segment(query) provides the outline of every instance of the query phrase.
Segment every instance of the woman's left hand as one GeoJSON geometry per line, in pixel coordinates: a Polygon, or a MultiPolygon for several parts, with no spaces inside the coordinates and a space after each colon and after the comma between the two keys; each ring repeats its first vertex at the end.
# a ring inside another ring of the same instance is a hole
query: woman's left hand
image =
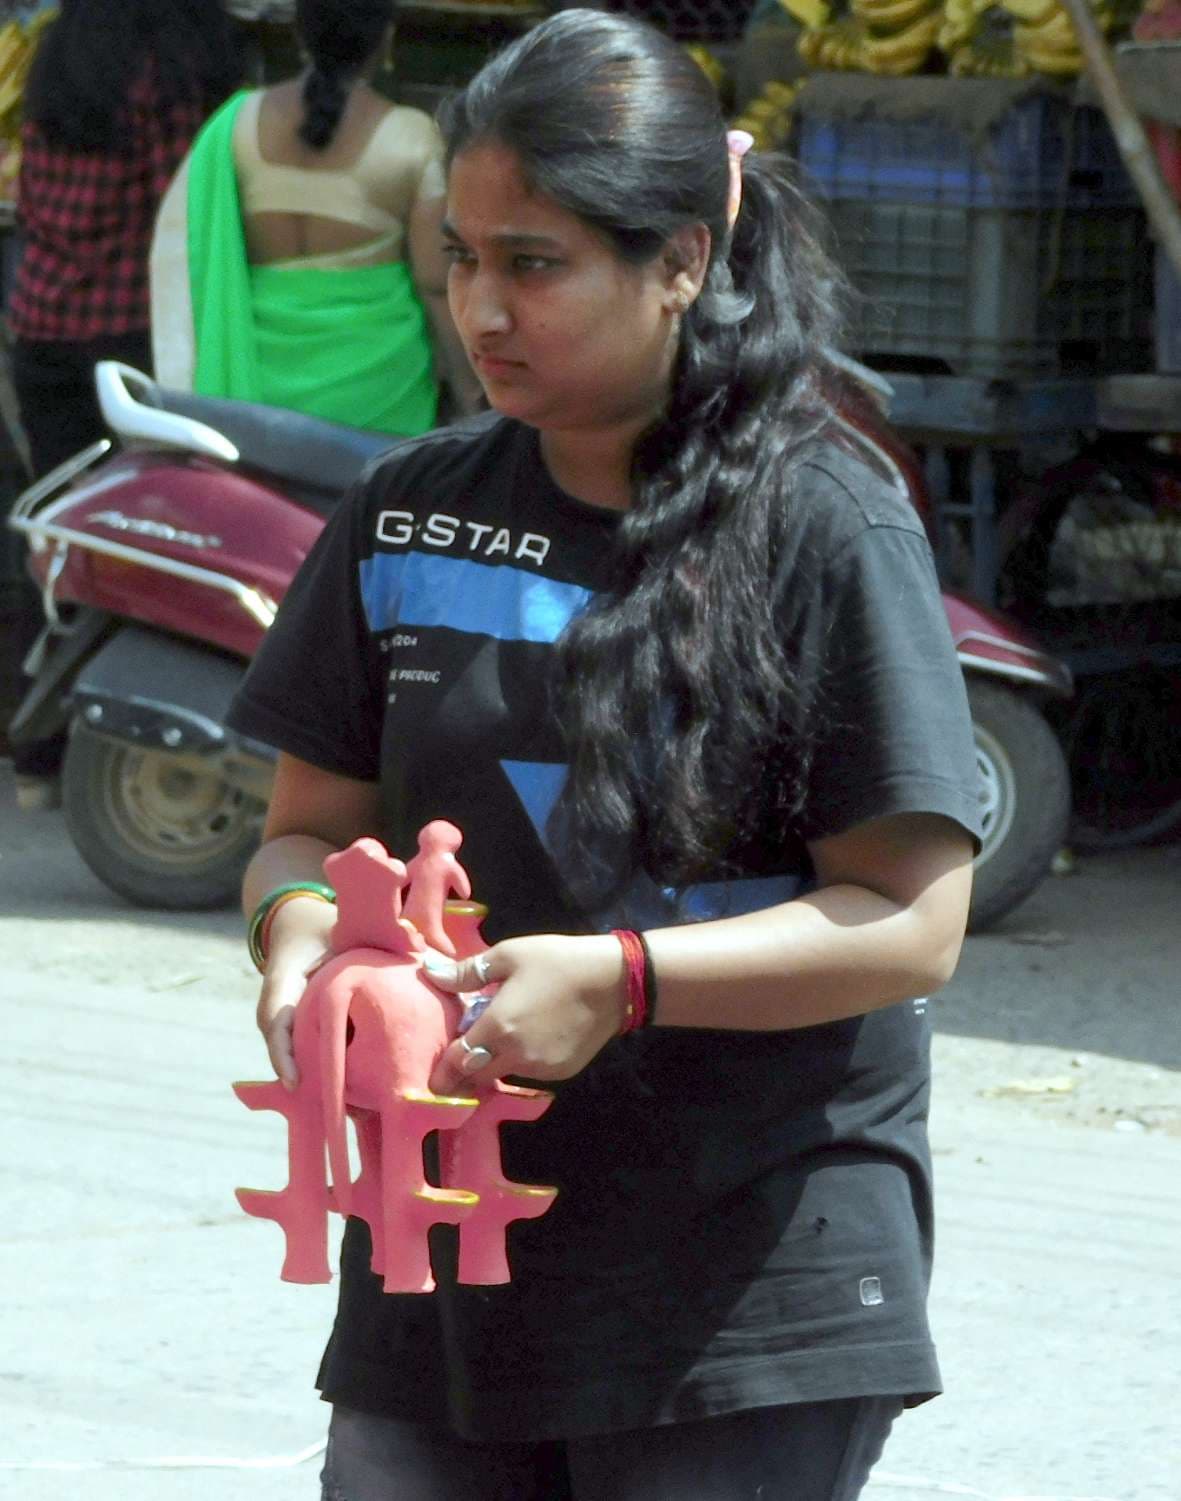
{"type": "Polygon", "coordinates": [[[621,945],[612,935],[579,937],[544,935],[504,941],[474,957],[457,963],[431,958],[425,969],[432,983],[451,994],[477,992],[495,984],[499,987],[492,1002],[464,1036],[449,1044],[431,1076],[430,1087],[436,1094],[455,1095],[471,1084],[485,1086],[508,1075],[539,1081],[568,1079],[579,1072],[620,1031],[625,1011],[626,979],[621,945]]]}

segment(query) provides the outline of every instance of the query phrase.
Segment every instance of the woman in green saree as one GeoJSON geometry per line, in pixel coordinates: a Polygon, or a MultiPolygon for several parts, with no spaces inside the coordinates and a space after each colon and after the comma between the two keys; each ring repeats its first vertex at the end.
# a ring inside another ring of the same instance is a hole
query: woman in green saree
{"type": "Polygon", "coordinates": [[[259,91],[238,92],[205,126],[161,207],[152,254],[153,341],[157,376],[166,386],[289,408],[327,419],[397,435],[422,433],[437,421],[440,380],[449,387],[454,410],[472,409],[479,393],[447,313],[440,227],[444,192],[439,137],[432,121],[420,111],[390,104],[370,83],[392,34],[392,0],[298,0],[297,23],[310,64],[302,76],[259,91]]]}

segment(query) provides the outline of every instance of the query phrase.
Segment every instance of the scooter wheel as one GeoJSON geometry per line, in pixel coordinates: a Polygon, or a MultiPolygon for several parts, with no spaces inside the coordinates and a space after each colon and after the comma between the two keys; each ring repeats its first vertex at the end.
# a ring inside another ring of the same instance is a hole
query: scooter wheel
{"type": "Polygon", "coordinates": [[[1034,703],[1024,695],[1001,684],[971,678],[968,683],[979,778],[984,843],[975,863],[969,929],[976,932],[986,930],[1030,895],[1048,873],[1055,855],[1066,844],[1070,812],[1070,781],[1066,760],[1057,737],[1034,703]]]}
{"type": "Polygon", "coordinates": [[[230,785],[214,772],[161,751],[141,749],[97,735],[77,720],[72,726],[62,774],[62,807],[71,838],[88,866],[106,885],[138,905],[158,909],[191,910],[228,906],[237,898],[245,866],[258,843],[265,806],[230,785]]]}

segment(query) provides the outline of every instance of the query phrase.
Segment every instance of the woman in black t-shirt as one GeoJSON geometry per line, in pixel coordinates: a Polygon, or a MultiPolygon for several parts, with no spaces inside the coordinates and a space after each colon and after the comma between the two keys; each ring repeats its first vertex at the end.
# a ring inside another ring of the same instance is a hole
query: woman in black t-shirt
{"type": "Polygon", "coordinates": [[[350,1220],[343,1249],[340,1310],[319,1381],[334,1409],[324,1483],[326,1501],[607,1501],[848,1501],[857,1494],[898,1410],[939,1390],[924,1311],[930,1240],[925,996],[953,973],[966,921],[977,819],[970,720],[923,533],[890,479],[842,433],[831,406],[832,278],[780,162],[746,156],[692,59],[649,26],[592,11],[567,11],[544,21],[482,70],[447,116],[449,305],[493,414],[403,445],[373,469],[309,556],[249,677],[231,719],[283,751],[261,850],[244,883],[246,912],[272,908],[258,1020],[278,1076],[294,1081],[290,1023],[309,967],[325,953],[334,910],[314,892],[326,854],[374,832],[405,858],[418,825],[435,816],[458,822],[476,895],[491,903],[486,956],[430,971],[447,991],[501,983],[489,1008],[440,1058],[430,1083],[441,1094],[511,1075],[554,1083],[558,1099],[541,1122],[504,1134],[509,1176],[561,1188],[552,1212],[509,1232],[512,1282],[496,1289],[456,1286],[446,1234],[432,1241],[437,1293],[387,1296],[369,1270],[366,1226],[350,1220]]]}

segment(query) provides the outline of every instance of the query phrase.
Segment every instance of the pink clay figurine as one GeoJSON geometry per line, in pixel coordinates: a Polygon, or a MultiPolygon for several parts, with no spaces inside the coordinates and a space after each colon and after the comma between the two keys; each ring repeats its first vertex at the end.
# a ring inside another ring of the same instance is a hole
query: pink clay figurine
{"type": "Polygon", "coordinates": [[[486,948],[478,929],[485,910],[471,900],[470,881],[455,857],[463,839],[455,827],[438,819],[422,829],[409,869],[374,839],[362,839],[324,861],[325,874],[337,892],[338,918],[330,936],[333,956],[315,970],[296,1009],[293,1042],[300,1083],[290,1092],[277,1082],[234,1084],[234,1091],[250,1110],[276,1110],[288,1118],[289,1182],[283,1191],[236,1190],[244,1212],[280,1223],[287,1239],[282,1279],[295,1282],[328,1282],[327,1216],[330,1211],[362,1217],[371,1228],[373,1270],[382,1276],[385,1292],[430,1292],[434,1287],[426,1232],[437,1221],[459,1226],[458,1281],[488,1285],[509,1280],[504,1231],[511,1221],[545,1214],[557,1191],[506,1181],[500,1159],[499,1123],[536,1120],[550,1105],[551,1094],[497,1083],[466,1098],[432,1095],[427,1083],[435,1063],[459,1029],[463,1003],[432,986],[421,964],[427,945],[451,957],[465,958],[486,948]],[[424,1181],[423,1138],[439,1130],[442,1187],[424,1181]],[[354,1182],[349,1168],[346,1116],[355,1122],[360,1174],[354,1182]]]}

